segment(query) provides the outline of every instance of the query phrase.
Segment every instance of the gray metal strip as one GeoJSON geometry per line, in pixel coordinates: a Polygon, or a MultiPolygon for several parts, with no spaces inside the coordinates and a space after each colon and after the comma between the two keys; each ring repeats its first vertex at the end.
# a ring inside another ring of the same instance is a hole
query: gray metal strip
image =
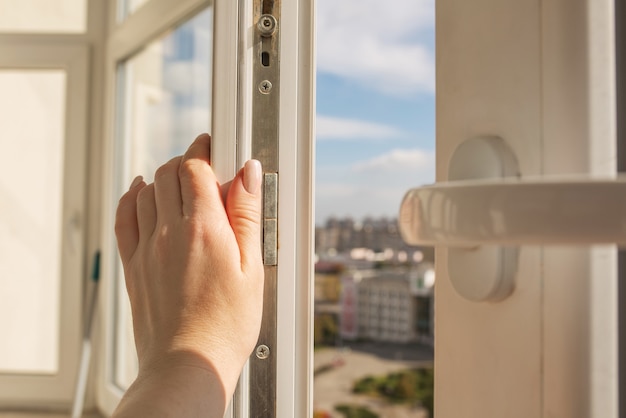
{"type": "MultiPolygon", "coordinates": [[[[618,376],[618,414],[620,418],[626,418],[626,249],[620,249],[618,255],[618,376]]],[[[614,5],[615,9],[616,73],[616,94],[617,98],[616,109],[617,116],[626,114],[626,3],[622,0],[615,0],[614,5]]],[[[618,172],[626,173],[626,119],[622,117],[617,117],[617,158],[618,172]]]]}
{"type": "Polygon", "coordinates": [[[263,258],[265,266],[273,266],[277,265],[277,236],[278,232],[277,228],[278,192],[278,177],[277,173],[268,173],[264,175],[264,201],[263,218],[264,222],[263,237],[263,258]]]}
{"type": "Polygon", "coordinates": [[[277,218],[278,188],[278,177],[277,173],[266,173],[264,176],[264,219],[273,219],[277,218]]]}
{"type": "Polygon", "coordinates": [[[280,0],[254,0],[254,22],[255,28],[254,43],[252,123],[252,157],[260,161],[264,169],[263,251],[265,270],[264,309],[260,334],[256,349],[250,360],[250,416],[257,418],[276,418],[276,409],[277,323],[277,295],[278,203],[279,103],[280,81],[279,77],[280,61],[279,45],[280,29],[280,0]]]}

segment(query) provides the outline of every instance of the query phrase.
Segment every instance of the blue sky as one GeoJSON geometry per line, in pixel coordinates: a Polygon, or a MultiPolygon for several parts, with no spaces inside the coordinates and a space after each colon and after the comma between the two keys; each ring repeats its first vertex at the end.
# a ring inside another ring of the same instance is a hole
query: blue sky
{"type": "Polygon", "coordinates": [[[356,219],[371,216],[395,217],[404,192],[410,187],[432,182],[434,178],[435,113],[434,106],[434,0],[387,0],[382,8],[380,0],[318,0],[317,81],[316,223],[321,223],[330,216],[351,216],[356,219]]]}

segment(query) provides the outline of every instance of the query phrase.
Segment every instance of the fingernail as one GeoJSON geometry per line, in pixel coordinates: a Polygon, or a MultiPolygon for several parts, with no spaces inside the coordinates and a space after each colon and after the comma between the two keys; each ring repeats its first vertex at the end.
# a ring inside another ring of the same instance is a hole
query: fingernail
{"type": "Polygon", "coordinates": [[[244,168],[243,183],[244,187],[248,193],[252,194],[256,194],[261,184],[262,170],[261,163],[257,160],[250,160],[245,163],[244,168]]]}
{"type": "Polygon", "coordinates": [[[141,176],[137,176],[133,181],[130,186],[129,189],[129,191],[136,187],[143,181],[143,177],[141,176]]]}

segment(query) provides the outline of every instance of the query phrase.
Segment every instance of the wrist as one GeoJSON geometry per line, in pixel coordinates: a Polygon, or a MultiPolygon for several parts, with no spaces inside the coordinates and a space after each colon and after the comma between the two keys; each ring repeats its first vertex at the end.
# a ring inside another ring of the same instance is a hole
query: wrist
{"type": "Polygon", "coordinates": [[[229,403],[236,384],[226,381],[208,361],[200,356],[187,352],[176,352],[165,355],[153,362],[144,364],[140,369],[137,378],[125,395],[113,416],[117,418],[161,417],[166,418],[177,418],[183,416],[201,416],[222,418],[229,403]]]}
{"type": "Polygon", "coordinates": [[[156,353],[151,356],[146,356],[145,361],[140,362],[139,369],[138,379],[149,378],[161,378],[165,375],[169,375],[181,373],[189,373],[193,372],[197,375],[205,375],[206,379],[210,379],[220,384],[222,392],[230,399],[236,387],[243,364],[239,367],[239,363],[224,355],[216,355],[212,357],[190,348],[174,348],[164,352],[156,353]]]}

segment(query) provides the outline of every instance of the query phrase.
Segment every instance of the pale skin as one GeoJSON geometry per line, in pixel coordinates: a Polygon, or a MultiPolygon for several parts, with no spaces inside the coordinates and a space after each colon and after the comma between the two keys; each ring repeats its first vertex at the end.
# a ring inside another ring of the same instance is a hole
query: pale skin
{"type": "Polygon", "coordinates": [[[117,212],[115,229],[131,304],[139,367],[138,377],[128,390],[114,413],[114,418],[139,417],[222,417],[236,386],[239,374],[256,343],[260,329],[264,277],[260,245],[261,189],[261,167],[259,161],[249,160],[230,183],[220,185],[210,165],[210,137],[205,134],[198,137],[183,156],[172,159],[156,171],[154,183],[147,185],[139,176],[120,200],[117,212]]]}

